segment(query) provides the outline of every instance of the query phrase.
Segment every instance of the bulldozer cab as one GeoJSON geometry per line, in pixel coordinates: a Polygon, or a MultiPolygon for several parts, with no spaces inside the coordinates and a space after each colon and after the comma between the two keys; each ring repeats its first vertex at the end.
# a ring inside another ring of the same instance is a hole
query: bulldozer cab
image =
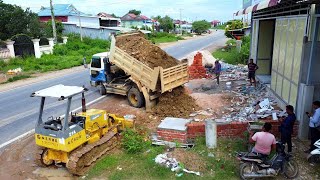
{"type": "Polygon", "coordinates": [[[77,116],[76,115],[76,114],[71,115],[71,119],[69,122],[69,116],[72,98],[72,97],[76,95],[81,94],[84,96],[84,92],[88,90],[87,89],[83,87],[71,86],[66,86],[59,84],[61,85],[57,85],[32,93],[31,97],[41,97],[41,99],[39,115],[36,127],[40,127],[44,129],[50,129],[56,131],[63,131],[69,128],[71,125],[79,123],[79,125],[82,120],[83,122],[83,117],[77,116]],[[56,98],[60,101],[67,100],[66,109],[64,116],[64,118],[60,117],[56,117],[50,116],[46,122],[44,122],[42,116],[43,116],[44,108],[45,101],[47,97],[56,98]]]}

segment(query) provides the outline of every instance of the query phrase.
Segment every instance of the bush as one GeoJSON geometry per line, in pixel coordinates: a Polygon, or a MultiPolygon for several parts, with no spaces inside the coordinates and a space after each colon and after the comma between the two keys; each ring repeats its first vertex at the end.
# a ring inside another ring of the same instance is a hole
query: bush
{"type": "Polygon", "coordinates": [[[127,129],[127,130],[123,132],[122,145],[123,149],[124,148],[127,153],[138,153],[142,151],[145,148],[146,144],[142,135],[141,135],[136,131],[131,129],[127,129]]]}

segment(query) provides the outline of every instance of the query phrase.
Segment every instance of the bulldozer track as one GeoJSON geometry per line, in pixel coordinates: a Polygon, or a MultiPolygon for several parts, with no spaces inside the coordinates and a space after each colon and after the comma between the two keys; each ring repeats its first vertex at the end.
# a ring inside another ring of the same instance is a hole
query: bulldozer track
{"type": "Polygon", "coordinates": [[[85,174],[93,163],[98,159],[119,145],[119,142],[117,137],[117,133],[113,131],[110,131],[104,135],[100,140],[94,143],[90,144],[88,144],[77,149],[70,153],[69,157],[69,161],[66,165],[67,168],[70,173],[80,176],[85,174]]]}

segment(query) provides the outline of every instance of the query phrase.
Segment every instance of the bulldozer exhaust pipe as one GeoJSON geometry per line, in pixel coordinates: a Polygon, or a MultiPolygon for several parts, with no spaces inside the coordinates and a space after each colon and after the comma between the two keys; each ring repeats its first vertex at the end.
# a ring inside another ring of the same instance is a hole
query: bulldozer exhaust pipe
{"type": "Polygon", "coordinates": [[[86,103],[84,95],[84,93],[82,93],[82,112],[86,112],[86,103]]]}

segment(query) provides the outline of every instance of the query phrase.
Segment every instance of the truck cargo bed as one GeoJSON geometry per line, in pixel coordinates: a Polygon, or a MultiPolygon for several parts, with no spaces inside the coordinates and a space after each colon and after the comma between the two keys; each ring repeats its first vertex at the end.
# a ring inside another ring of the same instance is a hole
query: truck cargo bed
{"type": "MultiPolygon", "coordinates": [[[[116,46],[116,39],[112,36],[111,46],[110,53],[110,61],[123,70],[134,79],[139,82],[148,89],[155,92],[155,91],[163,93],[171,90],[188,82],[188,67],[187,63],[183,63],[166,69],[159,67],[151,68],[131,56],[127,53],[116,46]]],[[[130,34],[126,35],[130,37],[130,34]]]]}

